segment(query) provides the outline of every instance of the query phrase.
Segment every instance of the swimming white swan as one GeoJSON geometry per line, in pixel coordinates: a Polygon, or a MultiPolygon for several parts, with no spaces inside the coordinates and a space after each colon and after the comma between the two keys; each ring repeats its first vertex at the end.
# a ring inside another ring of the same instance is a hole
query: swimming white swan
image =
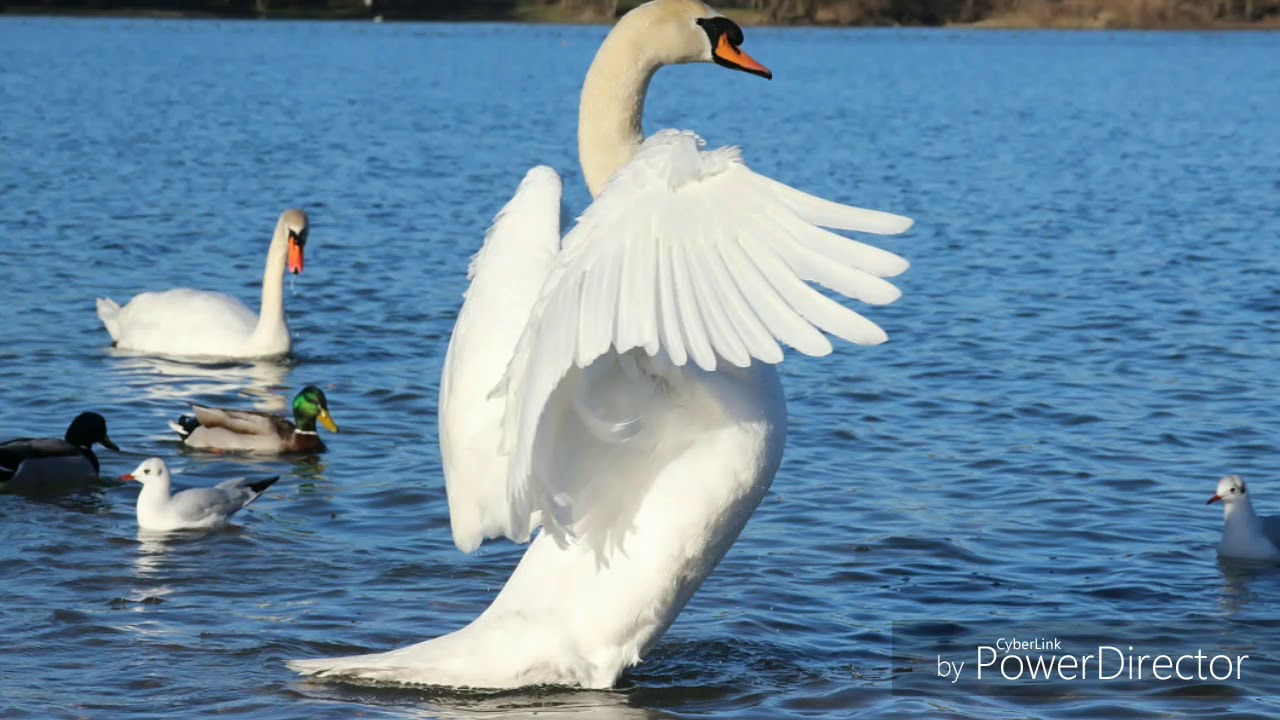
{"type": "Polygon", "coordinates": [[[160,355],[179,357],[256,358],[283,355],[291,350],[291,339],[284,311],[284,273],[302,273],[304,265],[304,251],[308,235],[308,219],[304,210],[290,209],[280,216],[268,251],[263,279],[260,312],[256,314],[238,299],[224,294],[183,288],[139,294],[123,307],[108,298],[97,299],[98,315],[119,348],[160,355]]]}
{"type": "Polygon", "coordinates": [[[1257,560],[1280,560],[1280,517],[1259,517],[1254,510],[1246,482],[1240,475],[1228,475],[1220,479],[1216,492],[1206,504],[1222,502],[1224,513],[1224,531],[1218,547],[1218,554],[1224,557],[1257,560]]]}
{"type": "Polygon", "coordinates": [[[691,133],[664,131],[642,142],[641,111],[650,78],[663,65],[709,61],[769,78],[771,73],[741,51],[742,30],[710,8],[693,0],[654,0],[624,15],[602,45],[588,73],[581,98],[579,156],[594,202],[561,244],[559,234],[560,180],[548,167],[532,169],[496,220],[471,268],[472,280],[449,347],[441,389],[440,432],[454,540],[466,552],[488,537],[505,536],[523,543],[539,524],[543,528],[492,605],[470,625],[451,634],[387,653],[290,663],[303,674],[403,683],[498,688],[545,684],[606,688],[655,644],[737,537],[765,493],[781,460],[788,416],[775,365],[784,359],[780,342],[809,355],[826,355],[833,347],[820,330],[858,344],[878,344],[887,338],[877,326],[805,284],[808,280],[872,304],[892,303],[901,293],[881,278],[904,272],[908,263],[894,255],[826,231],[818,226],[883,234],[904,232],[910,219],[823,201],[751,172],[734,149],[705,150],[691,133]]]}

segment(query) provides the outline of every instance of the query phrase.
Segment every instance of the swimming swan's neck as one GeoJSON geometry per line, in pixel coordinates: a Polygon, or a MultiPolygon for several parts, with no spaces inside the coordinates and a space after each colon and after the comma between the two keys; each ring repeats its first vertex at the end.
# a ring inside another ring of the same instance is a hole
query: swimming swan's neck
{"type": "Polygon", "coordinates": [[[255,338],[262,342],[288,333],[284,310],[284,277],[288,254],[288,227],[282,219],[277,225],[267,256],[263,278],[261,300],[258,321],[254,334],[255,338]]]}

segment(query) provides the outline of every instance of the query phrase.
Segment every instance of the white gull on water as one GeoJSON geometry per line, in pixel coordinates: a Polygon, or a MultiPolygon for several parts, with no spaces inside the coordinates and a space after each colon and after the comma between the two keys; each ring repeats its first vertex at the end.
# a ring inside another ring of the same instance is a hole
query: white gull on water
{"type": "Polygon", "coordinates": [[[193,488],[171,495],[171,474],[166,464],[161,458],[151,458],[142,462],[132,473],[122,476],[122,481],[139,481],[144,486],[138,497],[136,510],[139,527],[146,530],[180,530],[213,528],[226,524],[230,517],[254,501],[268,488],[278,480],[278,476],[258,480],[232,479],[209,488],[193,488]]]}
{"type": "Polygon", "coordinates": [[[1225,557],[1260,560],[1280,560],[1280,517],[1260,517],[1255,513],[1245,480],[1240,475],[1227,475],[1220,480],[1215,494],[1206,504],[1222,502],[1224,512],[1224,532],[1218,547],[1218,553],[1225,557]]]}

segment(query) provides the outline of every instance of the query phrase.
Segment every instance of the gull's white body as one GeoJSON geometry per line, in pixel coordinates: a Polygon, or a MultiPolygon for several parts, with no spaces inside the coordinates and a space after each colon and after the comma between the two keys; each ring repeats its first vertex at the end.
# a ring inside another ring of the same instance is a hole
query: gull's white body
{"type": "Polygon", "coordinates": [[[494,688],[547,684],[607,688],[655,644],[733,543],[774,479],[785,443],[787,408],[774,365],[783,359],[780,341],[813,356],[832,351],[820,329],[864,345],[885,340],[879,328],[804,284],[809,279],[876,304],[896,300],[897,290],[881,279],[908,267],[901,258],[821,230],[818,225],[893,234],[908,229],[909,219],[820,201],[749,171],[734,150],[703,151],[693,135],[666,131],[640,145],[638,117],[650,76],[661,64],[705,60],[690,43],[666,49],[662,43],[689,11],[712,13],[698,2],[661,0],[628,13],[601,48],[584,87],[580,136],[582,165],[596,200],[561,243],[559,236],[560,181],[547,167],[532,170],[497,220],[472,268],[474,277],[452,338],[442,383],[440,433],[454,539],[467,552],[487,537],[505,536],[522,543],[542,527],[504,588],[484,614],[458,632],[387,653],[290,663],[305,674],[405,683],[494,688]]]}
{"type": "Polygon", "coordinates": [[[1224,529],[1222,538],[1218,546],[1218,553],[1224,557],[1254,560],[1277,561],[1280,557],[1280,517],[1259,517],[1251,504],[1251,495],[1244,491],[1246,487],[1240,476],[1232,475],[1221,479],[1216,497],[1222,500],[1224,515],[1224,529]]]}
{"type": "Polygon", "coordinates": [[[136,516],[140,529],[164,531],[207,529],[225,525],[232,516],[257,499],[272,481],[254,481],[242,478],[225,481],[213,487],[188,489],[171,495],[171,480],[169,470],[162,460],[153,458],[143,462],[131,476],[143,483],[136,504],[136,516]],[[150,471],[143,476],[144,468],[150,471]]]}
{"type": "Polygon", "coordinates": [[[279,219],[268,251],[263,280],[260,312],[256,313],[238,299],[221,293],[183,288],[159,292],[142,292],[123,307],[107,297],[97,299],[98,315],[119,348],[152,354],[177,357],[259,358],[287,354],[291,348],[291,339],[284,311],[284,275],[286,270],[290,214],[299,211],[286,211],[279,219]]]}

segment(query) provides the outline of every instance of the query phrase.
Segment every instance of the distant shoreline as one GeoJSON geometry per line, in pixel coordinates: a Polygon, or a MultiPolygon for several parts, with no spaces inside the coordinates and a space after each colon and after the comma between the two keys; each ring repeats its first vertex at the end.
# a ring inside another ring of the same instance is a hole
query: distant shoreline
{"type": "Polygon", "coordinates": [[[994,17],[970,23],[951,23],[942,27],[961,29],[1010,30],[1068,30],[1091,31],[1185,31],[1194,32],[1271,31],[1280,30],[1280,16],[1274,16],[1251,22],[1224,20],[1202,23],[1173,22],[1162,24],[1139,24],[1131,25],[1109,24],[1104,19],[1063,17],[1046,22],[1036,22],[1017,15],[1007,15],[994,17]]]}
{"type": "MultiPolygon", "coordinates": [[[[735,11],[731,8],[727,13],[744,26],[783,28],[789,27],[846,29],[903,28],[987,30],[1001,31],[1062,30],[1094,31],[1098,30],[1219,32],[1280,30],[1280,16],[1269,16],[1253,22],[1223,20],[1206,23],[1121,24],[1109,17],[1036,17],[1015,13],[999,15],[969,23],[921,24],[882,24],[807,22],[771,23],[760,11],[735,11]]],[[[373,21],[367,13],[337,10],[326,12],[274,12],[268,15],[241,14],[147,8],[90,9],[86,8],[55,8],[5,3],[0,0],[0,17],[64,17],[209,20],[320,21],[373,21]]],[[[509,14],[471,14],[465,13],[386,18],[388,22],[451,22],[455,23],[484,22],[553,25],[610,25],[614,19],[591,14],[566,14],[549,7],[525,8],[518,6],[509,14]]]]}

